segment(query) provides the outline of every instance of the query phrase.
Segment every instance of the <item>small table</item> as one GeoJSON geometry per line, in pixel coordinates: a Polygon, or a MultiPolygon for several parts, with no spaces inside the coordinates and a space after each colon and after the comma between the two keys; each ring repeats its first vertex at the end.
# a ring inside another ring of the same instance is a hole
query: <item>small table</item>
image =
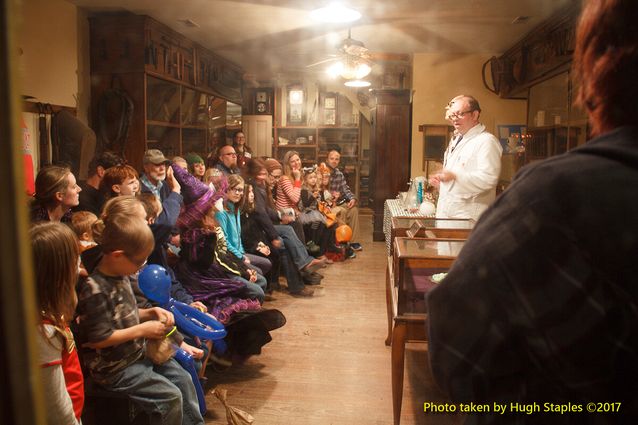
{"type": "Polygon", "coordinates": [[[404,367],[405,343],[409,340],[427,342],[426,328],[427,314],[425,300],[425,294],[437,285],[431,278],[436,273],[447,272],[466,241],[455,239],[438,239],[397,237],[394,241],[394,255],[389,259],[387,276],[390,287],[390,304],[393,324],[391,338],[392,390],[394,424],[399,425],[403,391],[404,367]]]}
{"type": "Polygon", "coordinates": [[[428,218],[426,216],[417,211],[411,212],[406,208],[402,200],[398,199],[387,199],[384,204],[383,229],[388,255],[391,255],[391,231],[392,225],[391,220],[393,217],[414,218],[428,218]]]}

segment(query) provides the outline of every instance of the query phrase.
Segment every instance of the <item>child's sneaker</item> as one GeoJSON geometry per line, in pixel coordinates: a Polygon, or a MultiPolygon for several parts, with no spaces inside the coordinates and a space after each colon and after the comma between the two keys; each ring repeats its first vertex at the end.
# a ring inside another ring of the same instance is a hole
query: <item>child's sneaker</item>
{"type": "Polygon", "coordinates": [[[354,251],[361,251],[363,249],[361,244],[359,243],[351,243],[350,246],[354,251]]]}

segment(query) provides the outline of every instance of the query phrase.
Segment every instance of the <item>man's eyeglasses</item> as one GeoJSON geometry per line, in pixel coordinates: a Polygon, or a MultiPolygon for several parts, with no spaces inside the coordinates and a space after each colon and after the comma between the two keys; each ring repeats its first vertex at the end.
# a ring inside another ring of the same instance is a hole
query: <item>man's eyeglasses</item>
{"type": "Polygon", "coordinates": [[[147,263],[148,259],[146,258],[145,257],[143,261],[133,259],[133,258],[126,254],[124,254],[127,259],[128,259],[130,263],[136,266],[138,270],[144,267],[147,263]]]}
{"type": "Polygon", "coordinates": [[[242,194],[244,193],[244,189],[242,188],[237,187],[235,188],[229,189],[232,191],[236,194],[242,194]]]}
{"type": "Polygon", "coordinates": [[[228,153],[222,154],[225,156],[237,156],[237,153],[235,152],[230,152],[232,153],[228,153]]]}
{"type": "Polygon", "coordinates": [[[474,112],[473,110],[469,110],[469,111],[460,112],[452,113],[447,114],[447,119],[450,120],[460,119],[466,114],[474,112]]]}

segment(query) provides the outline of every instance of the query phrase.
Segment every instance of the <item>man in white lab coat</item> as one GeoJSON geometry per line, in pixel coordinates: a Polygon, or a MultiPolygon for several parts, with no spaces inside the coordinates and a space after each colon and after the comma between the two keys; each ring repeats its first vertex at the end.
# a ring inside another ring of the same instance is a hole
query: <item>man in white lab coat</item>
{"type": "Polygon", "coordinates": [[[496,137],[485,130],[485,126],[479,122],[481,110],[478,101],[471,96],[461,95],[452,99],[446,108],[446,117],[453,125],[455,129],[454,135],[445,152],[442,170],[430,178],[430,183],[440,190],[436,213],[436,218],[471,218],[477,220],[495,198],[495,189],[500,175],[502,148],[496,137]]]}

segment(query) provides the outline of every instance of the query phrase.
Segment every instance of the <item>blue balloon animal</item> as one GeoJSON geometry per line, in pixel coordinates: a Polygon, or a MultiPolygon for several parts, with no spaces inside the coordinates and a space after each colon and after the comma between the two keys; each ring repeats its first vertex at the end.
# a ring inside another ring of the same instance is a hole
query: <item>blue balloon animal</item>
{"type": "MultiPolygon", "coordinates": [[[[149,300],[159,303],[161,307],[173,313],[176,325],[179,330],[189,335],[198,337],[203,340],[209,340],[214,341],[215,351],[223,354],[226,350],[226,345],[223,339],[227,334],[224,325],[203,312],[184,303],[178,301],[170,297],[171,278],[165,268],[159,265],[152,264],[147,266],[139,273],[138,280],[139,288],[149,300]]],[[[178,347],[175,358],[191,375],[198,397],[200,411],[203,416],[206,412],[205,398],[202,387],[193,362],[192,356],[178,347]]]]}

